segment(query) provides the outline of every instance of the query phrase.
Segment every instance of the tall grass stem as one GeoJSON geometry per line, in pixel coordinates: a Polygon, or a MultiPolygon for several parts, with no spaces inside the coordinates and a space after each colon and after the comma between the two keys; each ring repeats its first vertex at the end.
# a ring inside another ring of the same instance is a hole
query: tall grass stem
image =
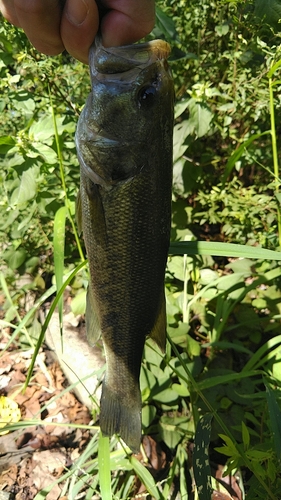
{"type": "Polygon", "coordinates": [[[281,247],[281,210],[279,196],[278,198],[280,184],[279,179],[279,170],[278,155],[277,142],[275,121],[274,102],[274,93],[273,91],[274,83],[272,79],[271,71],[268,78],[269,88],[269,101],[270,111],[271,133],[272,147],[273,161],[273,165],[275,184],[275,191],[277,202],[277,215],[278,235],[279,247],[281,247]]]}
{"type": "Polygon", "coordinates": [[[51,105],[53,122],[55,134],[55,139],[59,164],[62,187],[65,197],[65,205],[67,209],[68,213],[68,217],[70,221],[80,257],[83,262],[85,259],[82,248],[80,243],[80,239],[78,235],[75,223],[73,218],[71,214],[70,203],[67,193],[63,163],[62,151],[60,146],[59,137],[54,106],[53,107],[51,92],[49,86],[49,97],[51,105]]]}

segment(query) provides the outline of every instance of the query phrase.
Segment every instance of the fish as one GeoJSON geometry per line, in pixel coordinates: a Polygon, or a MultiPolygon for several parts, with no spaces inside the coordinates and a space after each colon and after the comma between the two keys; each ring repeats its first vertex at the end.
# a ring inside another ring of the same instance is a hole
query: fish
{"type": "Polygon", "coordinates": [[[162,40],[158,40],[125,46],[105,48],[98,36],[89,52],[89,64],[91,80],[91,90],[78,121],[76,133],[76,145],[80,168],[80,190],[77,198],[76,213],[79,231],[83,233],[88,260],[90,277],[87,295],[85,317],[88,342],[93,345],[102,337],[106,361],[106,371],[102,386],[99,421],[102,436],[118,434],[134,453],[139,453],[142,430],[141,413],[142,405],[139,378],[145,339],[150,336],[164,352],[166,341],[166,309],[164,287],[165,271],[169,247],[171,218],[173,121],[174,99],[173,79],[167,61],[170,50],[169,44],[162,40]]]}

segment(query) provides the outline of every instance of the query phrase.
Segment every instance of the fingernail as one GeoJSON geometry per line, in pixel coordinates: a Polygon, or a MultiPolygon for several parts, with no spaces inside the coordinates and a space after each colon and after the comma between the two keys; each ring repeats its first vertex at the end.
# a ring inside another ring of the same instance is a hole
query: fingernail
{"type": "Polygon", "coordinates": [[[87,3],[83,0],[69,0],[66,9],[66,14],[68,18],[72,24],[78,25],[82,24],[87,16],[88,12],[88,7],[87,3]]]}

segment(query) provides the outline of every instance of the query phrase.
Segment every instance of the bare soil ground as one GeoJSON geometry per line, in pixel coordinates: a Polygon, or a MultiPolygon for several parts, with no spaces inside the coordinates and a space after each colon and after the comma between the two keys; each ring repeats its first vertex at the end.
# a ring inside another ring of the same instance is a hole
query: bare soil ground
{"type": "MultiPolygon", "coordinates": [[[[2,394],[14,400],[19,406],[22,418],[29,421],[33,419],[41,419],[45,425],[28,426],[24,429],[0,436],[0,491],[10,493],[6,500],[26,500],[33,499],[40,490],[49,485],[58,477],[68,469],[84,448],[90,439],[90,432],[87,430],[75,429],[66,425],[70,423],[83,424],[90,424],[91,416],[87,407],[80,403],[73,393],[63,391],[67,385],[65,377],[58,363],[47,348],[39,354],[31,382],[23,394],[22,389],[31,360],[32,351],[14,350],[12,345],[10,349],[3,353],[0,359],[0,381],[2,394]],[[51,399],[51,403],[44,408],[51,399]]],[[[55,486],[47,496],[47,500],[55,500],[61,497],[62,486],[55,486]]],[[[1,346],[5,346],[5,331],[2,331],[1,346]]]]}

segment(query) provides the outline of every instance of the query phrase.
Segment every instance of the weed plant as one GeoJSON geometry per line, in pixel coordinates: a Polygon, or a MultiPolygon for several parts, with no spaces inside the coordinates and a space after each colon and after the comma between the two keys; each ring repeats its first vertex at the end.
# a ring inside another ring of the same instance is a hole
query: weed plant
{"type": "MultiPolygon", "coordinates": [[[[103,438],[94,426],[92,440],[72,468],[56,481],[64,484],[64,494],[74,500],[82,491],[86,500],[100,494],[103,500],[133,498],[135,475],[142,481],[152,499],[175,498],[209,500],[214,489],[226,494],[226,490],[213,479],[210,463],[224,465],[225,476],[236,477],[243,499],[279,499],[281,495],[281,430],[280,426],[281,356],[280,182],[278,141],[281,120],[280,79],[280,33],[259,2],[200,0],[158,0],[157,5],[157,25],[152,35],[166,38],[172,45],[171,65],[175,79],[174,180],[171,244],[166,277],[168,339],[166,357],[162,356],[151,341],[146,344],[140,379],[143,403],[143,432],[154,437],[167,452],[170,461],[164,478],[153,478],[148,469],[123,446],[116,447],[118,440],[103,438]],[[191,445],[194,449],[192,468],[189,452],[191,445]]],[[[65,54],[52,59],[39,54],[30,46],[21,31],[0,20],[0,141],[1,189],[0,206],[1,288],[5,297],[1,319],[2,325],[10,325],[12,331],[10,343],[17,340],[22,348],[33,346],[35,358],[55,307],[59,307],[61,329],[63,333],[62,295],[66,286],[70,286],[74,313],[83,313],[88,276],[83,243],[76,231],[74,221],[79,171],[74,142],[74,133],[78,117],[89,91],[88,70],[65,54]],[[21,304],[27,290],[17,285],[23,273],[32,277],[29,287],[34,295],[35,305],[26,313],[21,304]],[[50,298],[53,304],[37,337],[33,336],[39,308],[50,298]]],[[[10,425],[10,430],[34,424],[34,420],[10,425]]],[[[36,500],[44,499],[51,486],[37,495],[36,500]]]]}

